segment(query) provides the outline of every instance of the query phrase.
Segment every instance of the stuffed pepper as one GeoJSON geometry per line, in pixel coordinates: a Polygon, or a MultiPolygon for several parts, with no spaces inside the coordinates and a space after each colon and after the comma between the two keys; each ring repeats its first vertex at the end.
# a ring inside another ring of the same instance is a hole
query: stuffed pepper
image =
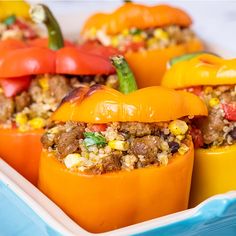
{"type": "Polygon", "coordinates": [[[203,46],[201,42],[190,28],[192,21],[188,14],[179,9],[165,5],[148,6],[132,3],[126,3],[111,14],[103,14],[99,13],[90,17],[85,24],[81,33],[82,40],[91,44],[91,42],[108,46],[112,46],[120,50],[125,56],[137,80],[138,85],[140,88],[153,85],[159,85],[166,68],[166,64],[170,58],[190,52],[202,50],[203,46]]]}
{"type": "Polygon", "coordinates": [[[117,70],[121,92],[101,85],[95,85],[90,88],[79,88],[74,90],[63,99],[58,109],[52,114],[50,127],[42,137],[43,150],[41,157],[39,172],[39,188],[82,227],[91,232],[97,233],[115,229],[186,209],[188,204],[193,161],[193,147],[190,133],[189,120],[195,116],[207,115],[207,110],[202,101],[196,96],[190,93],[171,90],[156,86],[138,90],[133,76],[123,58],[119,56],[111,58],[117,70]]]}
{"type": "Polygon", "coordinates": [[[49,48],[44,47],[45,40],[38,40],[29,44],[16,40],[11,39],[0,42],[0,76],[0,156],[33,183],[37,183],[38,163],[41,148],[40,139],[43,129],[48,123],[48,119],[65,95],[74,88],[81,86],[88,86],[98,83],[107,85],[115,88],[118,87],[114,69],[109,61],[102,57],[82,52],[72,46],[64,46],[63,38],[58,25],[47,7],[42,5],[38,5],[33,7],[31,12],[34,20],[44,20],[49,32],[49,48]],[[45,19],[39,18],[40,15],[45,15],[45,19]]]}
{"type": "Polygon", "coordinates": [[[162,84],[164,86],[177,89],[183,89],[198,95],[204,101],[208,108],[209,113],[208,117],[200,118],[195,120],[192,130],[193,139],[196,147],[191,198],[191,206],[194,206],[203,200],[215,194],[222,193],[236,189],[236,175],[235,171],[236,165],[236,161],[235,157],[236,151],[236,71],[236,60],[225,60],[214,55],[208,54],[201,54],[199,55],[189,55],[183,59],[179,58],[166,74],[163,79],[162,84]]]}
{"type": "Polygon", "coordinates": [[[23,40],[30,40],[34,39],[43,35],[43,33],[41,29],[34,24],[33,23],[30,19],[29,13],[29,8],[30,8],[28,4],[22,0],[14,1],[10,1],[0,0],[0,40],[5,40],[11,38],[23,40]]]}

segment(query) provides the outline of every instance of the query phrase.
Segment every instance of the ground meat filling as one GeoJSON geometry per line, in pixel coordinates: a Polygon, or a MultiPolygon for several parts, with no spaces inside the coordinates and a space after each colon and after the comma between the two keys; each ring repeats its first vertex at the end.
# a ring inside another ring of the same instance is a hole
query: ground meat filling
{"type": "Polygon", "coordinates": [[[90,76],[77,76],[77,77],[58,75],[39,75],[32,79],[29,86],[28,90],[21,92],[15,96],[9,98],[4,95],[4,90],[0,87],[0,127],[5,128],[19,128],[20,131],[25,132],[23,131],[38,129],[43,128],[48,125],[48,119],[55,110],[62,99],[65,95],[73,89],[82,86],[90,86],[94,84],[103,84],[118,90],[118,80],[116,75],[90,76]]]}
{"type": "MultiPolygon", "coordinates": [[[[196,133],[198,133],[198,135],[202,135],[202,142],[197,145],[206,148],[214,146],[220,146],[231,145],[236,143],[236,85],[223,85],[221,86],[204,86],[197,88],[192,88],[188,90],[192,92],[197,91],[197,94],[203,99],[206,104],[208,108],[209,113],[208,117],[200,118],[195,120],[195,127],[201,131],[196,133]]],[[[197,137],[193,137],[193,141],[194,139],[197,137]]]]}
{"type": "Polygon", "coordinates": [[[60,162],[64,163],[67,168],[76,171],[82,171],[94,174],[100,174],[122,170],[131,170],[152,165],[167,165],[169,160],[176,153],[183,155],[188,152],[191,139],[189,132],[189,122],[182,120],[175,120],[170,122],[152,123],[128,122],[117,122],[106,124],[90,124],[74,122],[58,123],[54,123],[41,138],[43,148],[54,154],[60,162]]]}
{"type": "Polygon", "coordinates": [[[102,30],[97,30],[93,28],[85,35],[85,40],[95,40],[103,45],[108,46],[112,46],[119,49],[121,51],[137,51],[142,50],[161,49],[166,48],[170,46],[176,45],[188,42],[196,37],[192,31],[188,28],[180,27],[181,26],[171,25],[173,26],[168,26],[160,28],[155,28],[143,29],[143,30],[135,28],[127,29],[124,30],[120,33],[116,35],[108,35],[102,30]]]}

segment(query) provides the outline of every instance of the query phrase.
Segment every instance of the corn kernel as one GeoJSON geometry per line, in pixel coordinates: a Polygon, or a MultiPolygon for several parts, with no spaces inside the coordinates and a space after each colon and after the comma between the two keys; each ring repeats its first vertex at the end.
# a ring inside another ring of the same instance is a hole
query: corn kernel
{"type": "Polygon", "coordinates": [[[118,37],[114,36],[116,37],[112,37],[111,42],[111,44],[113,47],[117,47],[119,43],[118,37]]]}
{"type": "Polygon", "coordinates": [[[153,33],[154,37],[158,39],[165,40],[169,38],[169,37],[168,33],[161,29],[155,29],[153,33]]]}
{"type": "Polygon", "coordinates": [[[31,127],[31,128],[35,129],[39,129],[44,127],[45,125],[45,121],[44,119],[40,117],[37,117],[32,119],[28,122],[31,127]]]}
{"type": "Polygon", "coordinates": [[[155,38],[151,38],[147,40],[147,46],[150,47],[157,43],[157,40],[155,38]]]}
{"type": "Polygon", "coordinates": [[[3,94],[3,90],[4,89],[0,88],[0,94],[3,94]]]}
{"type": "Polygon", "coordinates": [[[29,127],[26,125],[20,125],[18,129],[19,129],[20,132],[25,132],[29,130],[29,127]]]}
{"type": "Polygon", "coordinates": [[[16,116],[15,120],[17,124],[19,127],[25,125],[26,124],[28,120],[26,115],[21,113],[18,113],[16,116]]]}
{"type": "Polygon", "coordinates": [[[213,107],[219,104],[220,102],[218,98],[211,98],[209,102],[209,104],[212,108],[213,107]]]}
{"type": "Polygon", "coordinates": [[[124,36],[128,36],[129,34],[129,30],[128,29],[124,29],[122,32],[123,37],[124,36]]]}
{"type": "Polygon", "coordinates": [[[171,122],[170,123],[168,127],[171,133],[176,136],[179,135],[184,135],[188,130],[188,126],[185,121],[179,120],[175,120],[171,122]]]}
{"type": "Polygon", "coordinates": [[[212,92],[213,90],[213,88],[209,86],[207,86],[204,90],[205,93],[208,94],[212,92]]]}
{"type": "Polygon", "coordinates": [[[113,149],[124,151],[127,151],[129,147],[129,146],[128,142],[117,140],[112,140],[114,141],[109,141],[108,144],[109,147],[113,149]]]}
{"type": "Polygon", "coordinates": [[[181,141],[185,138],[185,135],[177,135],[176,138],[181,141]]]}
{"type": "Polygon", "coordinates": [[[48,78],[47,77],[43,77],[39,79],[39,84],[43,90],[43,91],[47,91],[49,89],[48,78]]]}
{"type": "Polygon", "coordinates": [[[189,147],[187,145],[183,144],[182,143],[179,149],[178,148],[178,152],[180,155],[184,155],[189,149],[189,147]]]}
{"type": "Polygon", "coordinates": [[[162,166],[166,166],[168,163],[168,155],[165,153],[158,153],[158,157],[157,155],[158,160],[162,166]]]}
{"type": "Polygon", "coordinates": [[[81,158],[80,154],[76,153],[72,154],[70,154],[66,156],[64,160],[64,164],[65,164],[67,168],[71,168],[76,166],[79,165],[80,161],[80,156],[81,158]]]}
{"type": "Polygon", "coordinates": [[[132,37],[132,41],[137,43],[138,42],[142,42],[143,40],[142,36],[140,35],[135,35],[132,37]]]}

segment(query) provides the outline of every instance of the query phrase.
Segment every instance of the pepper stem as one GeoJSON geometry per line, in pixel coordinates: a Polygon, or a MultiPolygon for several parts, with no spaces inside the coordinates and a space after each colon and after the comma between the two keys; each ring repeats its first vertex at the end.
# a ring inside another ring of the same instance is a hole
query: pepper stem
{"type": "Polygon", "coordinates": [[[57,21],[48,7],[42,4],[38,4],[36,5],[31,7],[30,11],[30,15],[32,19],[35,23],[43,23],[47,27],[48,35],[48,47],[53,50],[57,50],[63,47],[64,46],[64,42],[61,30],[59,25],[57,21]]]}
{"type": "Polygon", "coordinates": [[[115,56],[114,56],[110,59],[112,63],[116,70],[118,76],[119,84],[119,91],[125,94],[127,94],[137,90],[137,86],[134,75],[133,74],[127,62],[123,56],[119,55],[115,56]]]}

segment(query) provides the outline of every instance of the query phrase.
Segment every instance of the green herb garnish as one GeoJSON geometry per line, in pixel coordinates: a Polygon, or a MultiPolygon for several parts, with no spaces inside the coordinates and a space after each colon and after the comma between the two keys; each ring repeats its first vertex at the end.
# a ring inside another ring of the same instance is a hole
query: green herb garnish
{"type": "Polygon", "coordinates": [[[141,34],[142,30],[135,28],[131,28],[130,30],[130,34],[133,35],[137,35],[141,34]]]}
{"type": "Polygon", "coordinates": [[[87,147],[95,145],[99,147],[102,147],[106,145],[107,143],[105,137],[101,134],[97,132],[85,132],[84,135],[85,138],[84,141],[85,146],[87,147]]]}
{"type": "Polygon", "coordinates": [[[14,15],[12,15],[8,17],[4,20],[4,24],[8,26],[9,26],[15,23],[16,21],[16,16],[14,15]]]}

